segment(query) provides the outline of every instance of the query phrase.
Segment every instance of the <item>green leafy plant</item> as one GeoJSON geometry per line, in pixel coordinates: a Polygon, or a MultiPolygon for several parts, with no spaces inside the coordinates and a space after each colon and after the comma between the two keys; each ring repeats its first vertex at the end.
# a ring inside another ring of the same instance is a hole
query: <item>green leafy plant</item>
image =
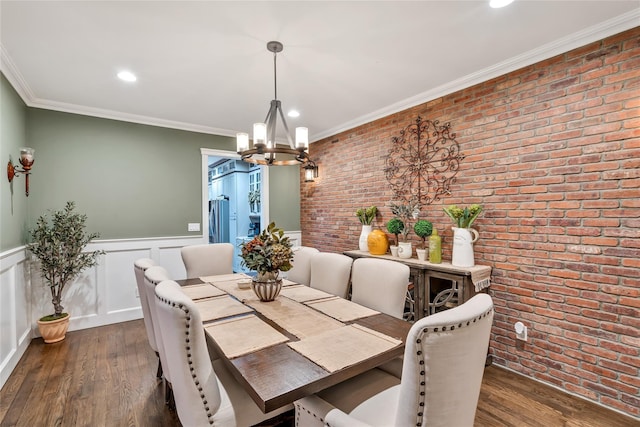
{"type": "Polygon", "coordinates": [[[391,212],[402,220],[404,224],[404,227],[402,231],[403,241],[407,242],[408,235],[411,229],[411,221],[416,220],[420,212],[420,208],[418,202],[413,199],[409,201],[410,202],[397,204],[393,203],[390,204],[391,212]]]}
{"type": "Polygon", "coordinates": [[[443,208],[444,212],[454,221],[455,225],[459,228],[469,228],[475,220],[480,214],[483,210],[482,206],[477,204],[473,204],[468,207],[463,208],[459,208],[457,205],[453,205],[443,208]]]}
{"type": "Polygon", "coordinates": [[[433,230],[433,226],[431,222],[427,220],[421,219],[415,223],[414,227],[414,231],[422,240],[422,248],[426,248],[426,238],[430,236],[433,230]]]}
{"type": "Polygon", "coordinates": [[[90,252],[82,252],[87,244],[92,240],[99,237],[99,233],[85,233],[87,216],[74,211],[75,203],[68,201],[64,209],[52,212],[50,217],[45,214],[39,217],[34,228],[30,232],[31,242],[27,244],[27,249],[39,260],[40,274],[50,289],[54,311],[53,315],[43,317],[41,320],[54,320],[68,315],[63,313],[62,298],[62,293],[66,286],[78,276],[84,269],[95,266],[98,261],[98,256],[106,253],[101,250],[90,252]]]}
{"type": "Polygon", "coordinates": [[[274,222],[271,222],[268,227],[250,241],[241,245],[241,249],[242,265],[261,274],[280,271],[289,271],[292,267],[291,262],[293,258],[292,244],[288,237],[284,236],[284,231],[276,226],[274,222]]]}
{"type": "Polygon", "coordinates": [[[404,224],[402,220],[401,219],[396,217],[391,219],[386,223],[386,227],[389,232],[390,233],[395,235],[396,242],[396,246],[399,243],[398,236],[404,229],[404,224]]]}
{"type": "Polygon", "coordinates": [[[356,210],[356,215],[363,226],[364,225],[371,225],[376,216],[378,210],[376,206],[371,206],[367,208],[360,208],[356,210]]]}

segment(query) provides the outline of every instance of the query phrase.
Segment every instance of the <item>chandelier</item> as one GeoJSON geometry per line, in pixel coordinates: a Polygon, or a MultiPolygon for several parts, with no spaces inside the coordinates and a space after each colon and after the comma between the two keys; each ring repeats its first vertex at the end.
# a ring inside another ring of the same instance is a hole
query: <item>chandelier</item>
{"type": "Polygon", "coordinates": [[[303,164],[305,169],[305,181],[312,181],[313,177],[317,177],[317,166],[308,156],[308,128],[299,126],[295,130],[295,143],[291,136],[282,110],[281,103],[277,96],[277,74],[276,61],[277,53],[283,51],[283,44],[277,41],[271,41],[267,43],[268,51],[273,52],[274,64],[274,96],[264,122],[253,124],[253,148],[250,148],[248,133],[236,133],[237,147],[237,152],[241,155],[241,159],[250,163],[264,165],[292,165],[303,164]],[[279,115],[288,141],[288,145],[276,143],[276,122],[279,115]]]}

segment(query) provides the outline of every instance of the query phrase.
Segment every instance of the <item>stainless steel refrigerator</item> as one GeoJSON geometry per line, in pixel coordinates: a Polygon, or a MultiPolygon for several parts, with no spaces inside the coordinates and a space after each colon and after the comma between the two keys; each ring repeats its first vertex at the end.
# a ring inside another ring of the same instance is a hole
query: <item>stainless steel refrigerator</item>
{"type": "Polygon", "coordinates": [[[229,200],[224,198],[217,198],[209,201],[209,243],[230,243],[229,230],[229,200]]]}

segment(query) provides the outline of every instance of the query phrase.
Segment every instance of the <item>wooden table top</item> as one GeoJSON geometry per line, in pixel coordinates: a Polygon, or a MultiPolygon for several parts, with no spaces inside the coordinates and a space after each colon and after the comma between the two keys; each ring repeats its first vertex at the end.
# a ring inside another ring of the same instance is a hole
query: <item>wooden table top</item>
{"type": "MultiPolygon", "coordinates": [[[[289,347],[287,343],[279,344],[235,358],[228,359],[209,334],[205,334],[217,350],[231,373],[253,399],[261,410],[266,413],[291,403],[298,399],[312,394],[376,367],[403,354],[405,341],[411,325],[410,323],[385,314],[377,314],[343,323],[360,325],[402,341],[401,345],[335,372],[330,372],[289,347]]],[[[298,341],[299,339],[256,311],[255,315],[289,338],[290,342],[298,341]]],[[[204,283],[199,279],[176,280],[181,286],[204,283]]],[[[279,298],[285,298],[282,294],[279,298]]]]}

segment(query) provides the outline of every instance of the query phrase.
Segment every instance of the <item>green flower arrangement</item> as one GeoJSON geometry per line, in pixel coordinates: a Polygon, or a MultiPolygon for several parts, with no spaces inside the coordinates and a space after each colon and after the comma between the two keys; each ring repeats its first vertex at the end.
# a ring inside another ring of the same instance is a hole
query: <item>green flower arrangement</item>
{"type": "Polygon", "coordinates": [[[477,204],[473,204],[468,207],[464,208],[460,208],[456,205],[453,205],[443,208],[444,212],[454,221],[455,225],[459,228],[469,228],[475,220],[480,214],[483,210],[482,206],[477,204]]]}
{"type": "Polygon", "coordinates": [[[268,227],[250,241],[241,245],[241,249],[242,265],[251,270],[256,271],[260,276],[268,273],[291,270],[292,266],[291,262],[293,258],[292,244],[288,237],[284,237],[284,231],[276,226],[274,222],[271,222],[268,227]]]}
{"type": "Polygon", "coordinates": [[[378,210],[376,206],[371,206],[367,208],[361,208],[357,209],[355,213],[362,225],[371,225],[376,216],[378,210]]]}

